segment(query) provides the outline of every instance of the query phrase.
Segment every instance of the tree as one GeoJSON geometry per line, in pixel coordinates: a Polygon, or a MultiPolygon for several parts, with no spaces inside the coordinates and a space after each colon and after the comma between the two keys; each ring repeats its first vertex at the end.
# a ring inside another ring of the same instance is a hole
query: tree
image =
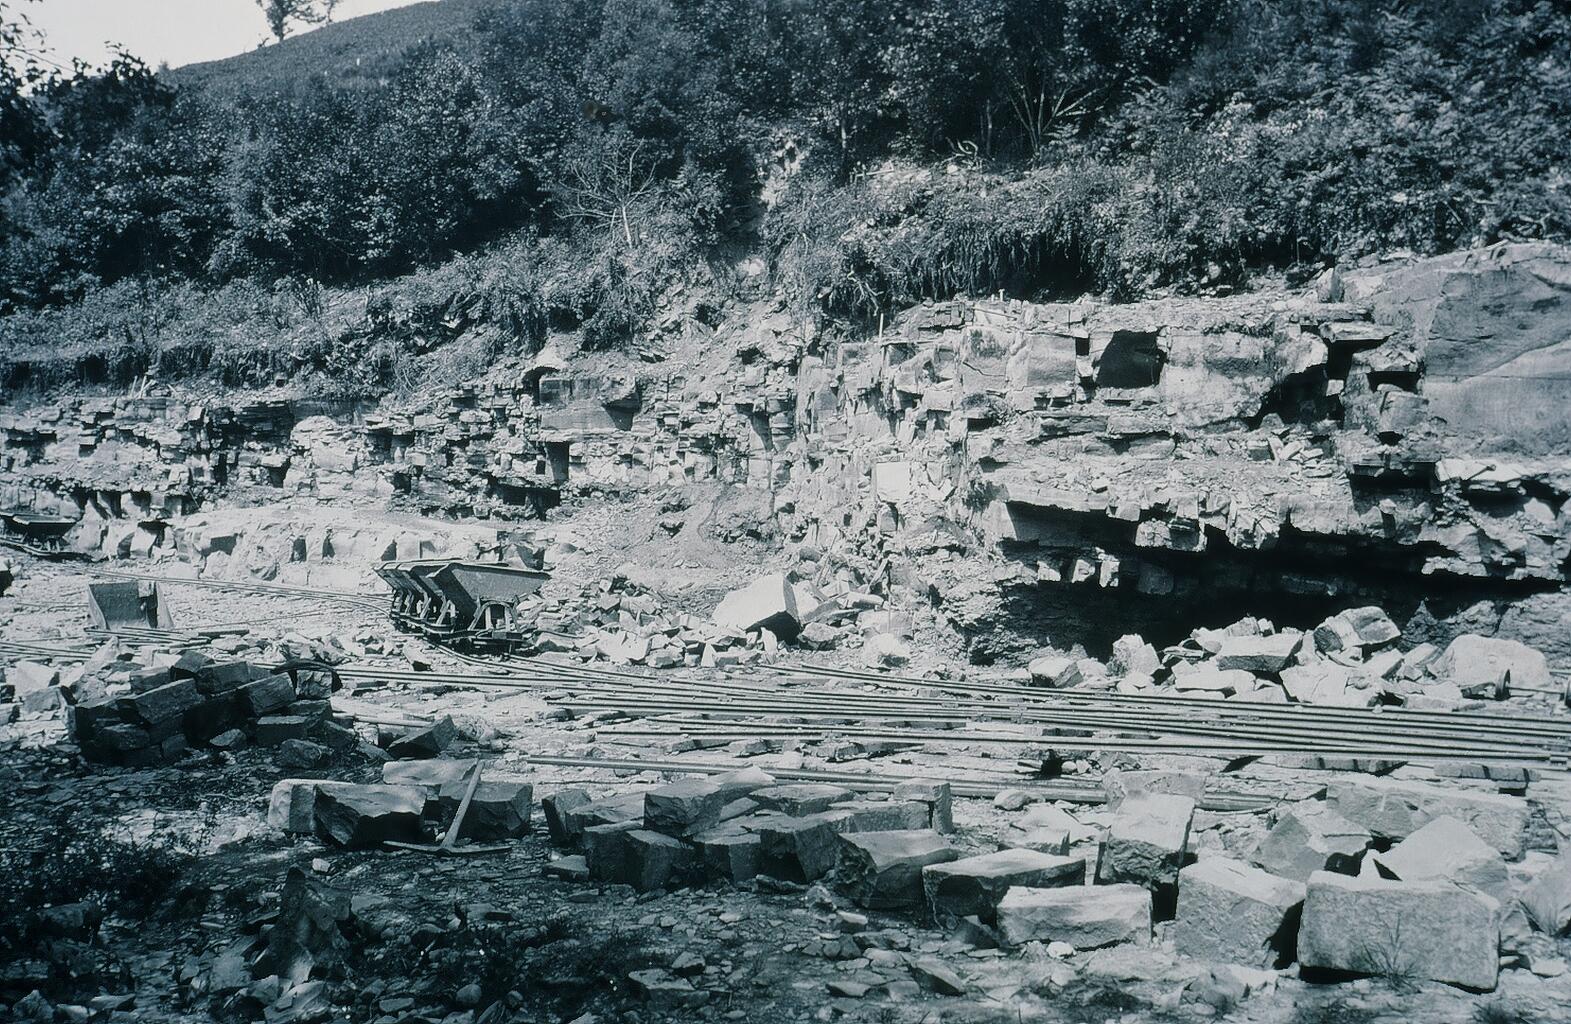
{"type": "Polygon", "coordinates": [[[267,21],[269,29],[279,43],[283,41],[293,25],[312,25],[330,22],[339,0],[256,0],[267,21]]]}

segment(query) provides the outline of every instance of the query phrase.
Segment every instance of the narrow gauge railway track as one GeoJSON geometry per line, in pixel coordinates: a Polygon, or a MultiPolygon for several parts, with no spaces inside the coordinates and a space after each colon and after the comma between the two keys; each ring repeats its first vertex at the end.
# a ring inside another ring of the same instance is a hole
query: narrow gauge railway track
{"type": "MultiPolygon", "coordinates": [[[[657,729],[608,728],[601,735],[647,740],[657,737],[697,736],[714,739],[820,735],[916,742],[938,741],[1021,744],[1065,753],[1111,749],[1239,757],[1296,754],[1557,769],[1564,766],[1571,739],[1571,722],[1472,713],[1342,709],[1153,696],[1122,702],[1098,701],[1099,693],[987,686],[940,698],[892,692],[817,691],[688,677],[672,679],[523,659],[496,660],[464,659],[490,670],[487,675],[349,669],[344,674],[435,685],[468,685],[535,690],[552,703],[582,711],[602,711],[649,718],[657,729]],[[1040,734],[986,734],[963,728],[979,720],[1041,726],[1040,734]],[[869,727],[870,720],[951,728],[943,731],[869,727]]],[[[932,680],[913,684],[931,692],[932,680]]]]}

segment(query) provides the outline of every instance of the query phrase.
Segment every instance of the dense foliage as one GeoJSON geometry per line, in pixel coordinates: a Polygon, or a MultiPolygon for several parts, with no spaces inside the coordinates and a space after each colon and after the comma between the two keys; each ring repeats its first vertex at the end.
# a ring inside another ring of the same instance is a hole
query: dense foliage
{"type": "MultiPolygon", "coordinates": [[[[835,314],[870,314],[919,297],[967,292],[1142,291],[1234,287],[1258,268],[1313,267],[1387,248],[1434,251],[1506,238],[1562,238],[1571,233],[1571,14],[1553,0],[463,0],[464,33],[414,40],[370,80],[306,74],[256,90],[219,87],[212,69],[182,88],[127,58],[34,83],[0,77],[0,312],[14,314],[84,302],[103,290],[352,285],[440,265],[469,252],[503,253],[507,279],[472,283],[500,324],[522,338],[578,324],[593,343],[612,344],[638,333],[662,288],[723,245],[762,246],[790,296],[835,314]]],[[[282,56],[320,36],[350,54],[359,25],[348,22],[269,49],[282,56]]]]}

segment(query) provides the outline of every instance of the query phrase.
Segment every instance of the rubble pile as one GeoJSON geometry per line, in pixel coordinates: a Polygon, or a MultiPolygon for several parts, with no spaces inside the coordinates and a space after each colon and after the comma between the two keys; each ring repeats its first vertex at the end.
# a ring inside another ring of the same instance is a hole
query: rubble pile
{"type": "Polygon", "coordinates": [[[1382,608],[1367,606],[1340,611],[1309,631],[1276,626],[1267,620],[1249,617],[1220,629],[1197,628],[1181,643],[1159,651],[1135,633],[1116,640],[1109,663],[1048,652],[1031,661],[1026,671],[1034,685],[1056,688],[1080,687],[1111,688],[1123,693],[1171,692],[1190,697],[1258,703],[1298,703],[1339,707],[1397,705],[1420,710],[1454,710],[1471,703],[1504,699],[1514,684],[1529,692],[1553,693],[1555,684],[1544,653],[1515,640],[1461,633],[1443,648],[1426,642],[1403,650],[1400,630],[1382,608]]]}

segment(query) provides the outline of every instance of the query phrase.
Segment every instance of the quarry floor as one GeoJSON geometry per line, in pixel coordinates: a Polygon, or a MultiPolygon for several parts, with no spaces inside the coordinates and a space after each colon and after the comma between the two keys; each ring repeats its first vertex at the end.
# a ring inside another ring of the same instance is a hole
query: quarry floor
{"type": "MultiPolygon", "coordinates": [[[[162,1022],[214,1019],[183,973],[251,927],[292,866],[349,891],[387,934],[455,931],[474,918],[500,919],[530,928],[550,919],[584,940],[612,937],[627,967],[662,964],[687,951],[704,960],[694,983],[711,994],[703,1007],[662,1010],[642,1002],[626,987],[582,991],[561,976],[544,980],[516,1021],[706,1020],[915,1022],[1092,1021],[1124,1024],[1216,1018],[1272,1024],[1571,1020],[1571,973],[1547,979],[1525,970],[1504,970],[1497,992],[1479,996],[1442,985],[1369,980],[1309,985],[1289,970],[1240,1004],[1216,1007],[1185,991],[1205,966],[1183,961],[1162,944],[1116,947],[1055,960],[974,947],[899,915],[871,915],[897,948],[940,959],[970,982],[965,995],[942,995],[906,986],[856,999],[831,995],[828,983],[908,976],[864,955],[841,960],[819,954],[841,931],[836,909],[853,910],[823,887],[713,887],[640,895],[626,887],[564,882],[542,876],[555,855],[542,828],[496,855],[443,859],[412,851],[335,851],[312,839],[282,836],[266,826],[267,795],[275,781],[304,774],[354,781],[380,781],[377,765],[350,756],[314,772],[279,766],[269,748],[194,753],[174,767],[135,770],[89,766],[53,745],[64,738],[59,720],[23,720],[0,750],[0,844],[46,844],[64,828],[96,827],[138,835],[195,837],[201,856],[149,919],[110,921],[99,957],[103,992],[131,992],[135,1001],[99,1019],[162,1022]]],[[[574,784],[601,795],[656,783],[679,774],[529,765],[524,756],[659,758],[769,768],[787,764],[908,777],[933,775],[1006,785],[1022,777],[1013,751],[955,739],[880,757],[831,763],[820,742],[746,758],[721,749],[676,753],[572,721],[547,721],[547,703],[527,692],[395,683],[347,693],[356,706],[394,715],[452,715],[476,722],[487,741],[466,748],[503,770],[530,774],[538,794],[574,784]]],[[[178,626],[246,623],[255,635],[335,635],[365,654],[363,663],[409,666],[411,658],[458,672],[474,666],[395,632],[381,615],[327,601],[172,587],[166,590],[178,626]]],[[[473,1022],[477,1012],[457,1007],[454,996],[483,968],[479,958],[441,964],[392,955],[385,944],[371,947],[350,980],[352,1020],[473,1022]]],[[[707,545],[674,546],[649,533],[625,547],[606,540],[628,523],[587,515],[562,527],[585,538],[556,567],[560,581],[584,583],[628,563],[656,577],[669,557],[669,581],[691,593],[720,588],[756,569],[707,545]]],[[[18,581],[0,601],[0,636],[28,640],[79,636],[88,623],[81,586],[92,565],[17,559],[18,581]]],[[[1256,763],[1231,774],[1223,788],[1293,799],[1324,785],[1328,776],[1256,763]]],[[[1009,814],[983,798],[956,799],[957,843],[975,851],[992,850],[1009,814]]],[[[1251,843],[1264,827],[1259,813],[1200,813],[1195,828],[1227,849],[1251,843]]],[[[1142,767],[1192,766],[1201,759],[1151,757],[1142,767]]],[[[175,568],[140,561],[120,567],[159,575],[175,568]]],[[[918,646],[929,664],[947,656],[937,643],[918,646]]],[[[1076,817],[1096,826],[1099,811],[1076,806],[1076,817]]]]}

